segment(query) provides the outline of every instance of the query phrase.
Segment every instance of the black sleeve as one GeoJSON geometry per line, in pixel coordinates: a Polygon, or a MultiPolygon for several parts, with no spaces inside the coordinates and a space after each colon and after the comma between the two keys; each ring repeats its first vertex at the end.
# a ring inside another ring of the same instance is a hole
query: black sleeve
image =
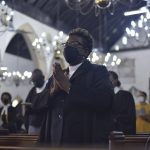
{"type": "Polygon", "coordinates": [[[35,87],[33,87],[29,92],[25,101],[26,102],[30,102],[31,104],[32,100],[32,96],[35,89],[35,87]]]}
{"type": "Polygon", "coordinates": [[[135,108],[135,104],[134,99],[131,93],[127,91],[125,91],[124,97],[121,98],[123,98],[127,101],[127,105],[126,110],[127,108],[127,113],[125,114],[120,114],[119,117],[120,119],[126,121],[126,122],[130,121],[134,121],[136,118],[135,108]]]}
{"type": "Polygon", "coordinates": [[[43,91],[42,92],[40,97],[37,97],[37,103],[34,104],[34,102],[31,106],[31,111],[30,109],[31,113],[35,114],[33,113],[38,114],[44,113],[47,109],[48,107],[49,94],[49,90],[47,89],[46,89],[43,91]]]}
{"type": "Polygon", "coordinates": [[[9,118],[9,122],[11,123],[15,123],[16,121],[16,109],[11,106],[10,106],[8,110],[9,116],[8,114],[9,118]]]}
{"type": "Polygon", "coordinates": [[[107,70],[106,67],[102,66],[98,66],[93,70],[94,72],[94,77],[92,77],[91,76],[92,84],[90,87],[86,87],[81,85],[80,86],[76,85],[71,87],[69,95],[71,97],[75,97],[77,98],[72,100],[75,100],[74,103],[82,104],[86,105],[95,110],[100,111],[105,111],[111,107],[112,106],[112,102],[114,94],[112,85],[109,79],[109,75],[107,70]]]}

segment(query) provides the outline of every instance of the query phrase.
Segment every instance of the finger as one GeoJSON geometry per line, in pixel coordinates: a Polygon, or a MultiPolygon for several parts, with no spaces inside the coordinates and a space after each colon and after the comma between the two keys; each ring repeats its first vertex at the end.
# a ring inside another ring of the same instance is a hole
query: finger
{"type": "Polygon", "coordinates": [[[61,65],[59,63],[55,63],[55,69],[60,70],[62,70],[61,65]]]}
{"type": "Polygon", "coordinates": [[[54,78],[54,82],[55,86],[60,85],[59,81],[59,77],[58,79],[56,74],[53,74],[54,78]]]}
{"type": "Polygon", "coordinates": [[[55,65],[61,67],[59,63],[56,62],[55,65]]]}
{"type": "Polygon", "coordinates": [[[64,73],[65,77],[69,78],[68,77],[68,76],[67,72],[64,73]]]}
{"type": "Polygon", "coordinates": [[[59,66],[60,64],[57,62],[55,62],[55,65],[59,66]]]}
{"type": "Polygon", "coordinates": [[[55,64],[53,64],[52,68],[53,72],[56,72],[55,68],[55,64]]]}
{"type": "Polygon", "coordinates": [[[55,86],[59,86],[60,88],[61,83],[59,79],[55,78],[55,86]]]}
{"type": "Polygon", "coordinates": [[[57,73],[55,72],[53,72],[53,78],[56,79],[57,77],[57,73]]]}

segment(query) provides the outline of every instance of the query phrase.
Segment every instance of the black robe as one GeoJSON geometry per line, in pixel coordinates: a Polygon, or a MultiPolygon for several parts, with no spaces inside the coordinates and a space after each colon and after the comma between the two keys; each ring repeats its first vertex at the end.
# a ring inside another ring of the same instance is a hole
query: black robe
{"type": "Polygon", "coordinates": [[[45,88],[42,92],[38,93],[36,93],[36,88],[34,87],[30,90],[28,95],[26,99],[26,102],[28,102],[32,104],[31,106],[26,106],[25,119],[25,125],[27,132],[28,130],[29,125],[31,125],[35,127],[41,127],[43,119],[46,114],[46,113],[48,106],[48,102],[49,90],[47,84],[45,88]]]}
{"type": "Polygon", "coordinates": [[[109,80],[108,72],[104,66],[93,65],[89,61],[85,61],[76,71],[70,79],[71,85],[69,95],[63,91],[61,91],[52,97],[49,98],[49,108],[46,116],[42,126],[40,137],[40,142],[47,143],[53,145],[61,145],[61,144],[65,145],[71,144],[75,145],[77,144],[81,145],[88,144],[99,144],[108,141],[108,136],[110,132],[112,127],[111,122],[111,111],[113,96],[114,95],[112,86],[109,80]]]}
{"type": "Polygon", "coordinates": [[[132,94],[130,92],[123,90],[121,90],[115,94],[113,106],[113,116],[115,125],[114,130],[119,131],[125,132],[123,133],[125,134],[135,134],[136,132],[136,117],[135,108],[135,104],[132,94]]]}
{"type": "MultiPolygon", "coordinates": [[[[2,127],[9,130],[10,133],[16,133],[17,131],[16,116],[16,112],[15,108],[10,105],[8,108],[8,116],[4,115],[6,114],[1,115],[2,123],[2,127]]],[[[3,109],[3,107],[1,107],[0,110],[0,115],[3,109]]]]}

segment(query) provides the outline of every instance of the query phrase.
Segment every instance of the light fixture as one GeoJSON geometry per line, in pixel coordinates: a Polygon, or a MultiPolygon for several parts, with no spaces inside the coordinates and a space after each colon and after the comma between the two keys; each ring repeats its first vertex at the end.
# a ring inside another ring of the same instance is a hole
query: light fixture
{"type": "MultiPolygon", "coordinates": [[[[79,11],[82,15],[86,15],[91,12],[92,9],[95,8],[95,15],[98,16],[99,14],[99,9],[105,9],[110,8],[110,6],[114,7],[117,2],[121,0],[65,0],[65,1],[67,5],[70,9],[79,11]]],[[[110,13],[113,14],[113,12],[110,13]]],[[[113,8],[112,10],[114,10],[113,8]]]]}
{"type": "Polygon", "coordinates": [[[127,41],[128,43],[127,38],[126,36],[125,36],[123,36],[122,41],[123,45],[127,45],[127,41]]]}
{"type": "Polygon", "coordinates": [[[63,43],[65,43],[69,37],[64,35],[63,31],[60,31],[56,34],[58,35],[55,35],[52,41],[52,48],[54,52],[54,59],[59,59],[61,56],[63,52],[64,47],[63,43]]]}
{"type": "Polygon", "coordinates": [[[0,81],[5,81],[6,79],[6,77],[4,75],[7,70],[7,67],[0,67],[0,81]]]}
{"type": "Polygon", "coordinates": [[[22,103],[22,100],[20,96],[16,96],[12,101],[12,107],[16,108],[18,105],[22,103]]]}
{"type": "Polygon", "coordinates": [[[139,14],[147,13],[149,10],[145,7],[140,8],[142,9],[131,11],[126,12],[125,11],[124,16],[136,15],[139,14]]]}
{"type": "Polygon", "coordinates": [[[42,49],[46,58],[50,55],[51,49],[51,41],[49,39],[48,35],[44,32],[42,32],[40,37],[39,38],[35,38],[33,42],[32,41],[32,45],[37,51],[38,52],[42,51],[40,50],[42,49]]]}
{"type": "Polygon", "coordinates": [[[139,8],[141,9],[130,11],[128,11],[124,13],[124,16],[127,16],[140,14],[149,13],[150,4],[150,0],[144,0],[142,1],[146,1],[146,6],[139,8]]]}
{"type": "Polygon", "coordinates": [[[149,44],[150,44],[150,18],[148,14],[142,14],[136,22],[132,20],[131,22],[131,26],[130,27],[126,27],[125,31],[126,35],[122,37],[122,43],[123,45],[132,46],[133,48],[134,44],[136,47],[137,45],[140,46],[145,46],[149,44]]]}
{"type": "Polygon", "coordinates": [[[119,51],[119,45],[115,45],[115,50],[118,51],[119,51]]]}
{"type": "Polygon", "coordinates": [[[7,30],[8,29],[13,29],[13,25],[14,11],[9,7],[8,6],[4,0],[0,2],[0,26],[1,24],[0,28],[0,32],[3,32],[7,30]]]}
{"type": "Polygon", "coordinates": [[[99,49],[93,49],[93,50],[87,59],[90,61],[91,61],[91,63],[103,65],[109,68],[116,67],[119,65],[120,65],[121,61],[122,60],[115,55],[109,53],[105,54],[102,53],[97,50],[99,49]]]}
{"type": "Polygon", "coordinates": [[[28,71],[24,71],[22,74],[20,71],[13,71],[11,72],[7,70],[9,69],[5,70],[0,69],[0,81],[2,81],[6,83],[7,84],[16,84],[14,85],[18,86],[22,83],[25,84],[29,84],[30,82],[30,80],[32,73],[28,71]]]}
{"type": "Polygon", "coordinates": [[[96,6],[102,9],[108,8],[111,4],[111,0],[95,0],[95,2],[96,6]]]}
{"type": "Polygon", "coordinates": [[[122,40],[120,40],[114,45],[113,49],[117,51],[120,49],[124,49],[135,48],[143,47],[145,48],[149,47],[150,43],[150,12],[146,12],[148,13],[142,14],[140,15],[138,20],[132,20],[130,24],[131,25],[125,28],[125,33],[121,39],[122,40]]]}

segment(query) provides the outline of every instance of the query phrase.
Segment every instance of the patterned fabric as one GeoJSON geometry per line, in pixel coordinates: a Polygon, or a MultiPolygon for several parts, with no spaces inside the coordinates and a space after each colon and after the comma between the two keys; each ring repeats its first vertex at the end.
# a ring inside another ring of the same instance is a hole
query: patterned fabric
{"type": "Polygon", "coordinates": [[[136,128],[137,130],[135,131],[140,132],[150,132],[150,118],[149,120],[150,116],[150,104],[137,104],[136,107],[136,118],[137,116],[136,123],[136,128]]]}

